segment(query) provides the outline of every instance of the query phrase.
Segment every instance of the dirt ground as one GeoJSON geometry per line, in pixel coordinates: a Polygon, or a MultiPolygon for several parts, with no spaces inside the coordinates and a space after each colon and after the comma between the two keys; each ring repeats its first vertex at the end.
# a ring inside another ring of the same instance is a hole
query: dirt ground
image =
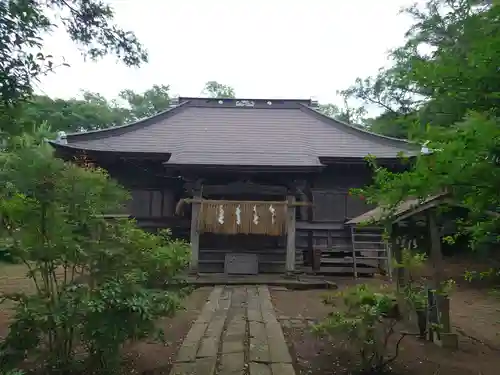
{"type": "MultiPolygon", "coordinates": [[[[499,331],[500,303],[491,297],[484,291],[458,286],[452,297],[452,322],[459,336],[459,349],[455,351],[448,350],[431,343],[424,342],[415,337],[408,336],[402,341],[400,353],[393,366],[394,374],[407,375],[494,375],[499,373],[500,363],[500,339],[497,335],[499,331]]],[[[299,321],[314,322],[325,318],[332,308],[324,305],[322,299],[329,291],[288,291],[282,288],[271,288],[271,293],[277,314],[281,322],[292,354],[296,362],[297,374],[306,375],[348,374],[354,369],[357,358],[355,352],[344,343],[340,337],[336,340],[321,338],[311,333],[310,329],[299,321]]],[[[355,284],[352,279],[338,280],[339,289],[355,284]]],[[[380,285],[382,281],[373,279],[357,281],[380,285]]]]}
{"type": "MultiPolygon", "coordinates": [[[[127,375],[132,374],[157,375],[169,374],[172,360],[189,329],[192,323],[197,317],[201,309],[205,303],[212,288],[208,287],[196,289],[184,302],[185,310],[178,312],[175,317],[163,319],[157,323],[165,332],[166,345],[155,342],[142,342],[126,347],[124,353],[124,370],[127,375]]],[[[0,264],[0,291],[5,293],[22,291],[27,292],[34,291],[34,285],[26,276],[26,267],[22,265],[10,265],[0,264]]],[[[0,306],[0,341],[8,332],[8,327],[11,314],[11,305],[4,304],[0,306]]]]}
{"type": "Polygon", "coordinates": [[[159,322],[159,326],[165,331],[165,337],[168,343],[166,345],[156,342],[142,342],[134,345],[126,350],[125,358],[129,368],[134,368],[134,373],[146,375],[169,375],[172,362],[183,340],[190,328],[193,322],[199,314],[207,299],[212,288],[210,287],[203,287],[195,290],[186,300],[184,305],[185,311],[180,311],[172,318],[167,318],[163,319],[159,322]]]}

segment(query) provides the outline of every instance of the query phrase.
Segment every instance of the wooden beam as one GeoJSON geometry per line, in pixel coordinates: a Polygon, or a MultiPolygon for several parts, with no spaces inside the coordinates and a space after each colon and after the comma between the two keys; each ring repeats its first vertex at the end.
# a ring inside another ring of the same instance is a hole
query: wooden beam
{"type": "Polygon", "coordinates": [[[286,204],[289,206],[297,207],[300,206],[312,206],[312,203],[308,202],[297,202],[294,200],[293,204],[286,201],[263,201],[253,200],[249,201],[231,200],[217,200],[203,199],[200,197],[192,199],[190,198],[182,199],[187,203],[201,203],[205,202],[218,203],[231,203],[236,202],[244,204],[268,204],[281,205],[286,204]]]}
{"type": "Polygon", "coordinates": [[[295,211],[296,209],[295,204],[295,200],[296,200],[294,195],[288,195],[287,200],[288,207],[287,210],[287,236],[286,259],[286,273],[292,273],[295,271],[296,243],[296,218],[295,211]]]}
{"type": "Polygon", "coordinates": [[[205,184],[203,188],[203,192],[208,195],[241,194],[250,194],[273,195],[286,195],[287,188],[283,186],[270,185],[266,185],[249,182],[237,181],[237,182],[226,184],[228,185],[211,185],[205,184]]]}
{"type": "Polygon", "coordinates": [[[191,252],[190,269],[192,273],[197,273],[198,269],[199,257],[199,218],[201,203],[201,198],[202,194],[201,189],[193,189],[193,195],[195,199],[193,199],[192,208],[191,225],[190,232],[191,252]],[[195,202],[196,198],[199,201],[195,202]]]}

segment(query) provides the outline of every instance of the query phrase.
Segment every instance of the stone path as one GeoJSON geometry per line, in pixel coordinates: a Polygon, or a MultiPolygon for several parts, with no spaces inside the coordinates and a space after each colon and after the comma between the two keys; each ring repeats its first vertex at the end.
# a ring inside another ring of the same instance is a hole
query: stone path
{"type": "Polygon", "coordinates": [[[287,347],[280,324],[276,317],[267,286],[244,286],[232,287],[214,287],[200,315],[191,328],[183,342],[171,371],[171,375],[295,375],[290,354],[287,347]]]}

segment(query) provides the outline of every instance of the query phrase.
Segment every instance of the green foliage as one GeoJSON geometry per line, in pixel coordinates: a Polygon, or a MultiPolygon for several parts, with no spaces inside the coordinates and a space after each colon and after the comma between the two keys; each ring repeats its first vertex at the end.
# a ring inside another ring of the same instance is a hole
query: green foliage
{"type": "Polygon", "coordinates": [[[75,366],[79,347],[86,350],[82,365],[85,373],[115,374],[120,363],[120,349],[125,342],[159,334],[154,324],[158,318],[173,315],[180,307],[183,291],[157,289],[150,285],[152,279],[162,278],[168,283],[187,265],[188,249],[185,243],[171,240],[167,234],[156,235],[144,232],[130,220],[104,220],[102,215],[120,209],[128,197],[127,193],[107,176],[102,169],[85,169],[55,158],[50,147],[46,143],[27,136],[12,139],[13,144],[0,154],[3,167],[0,171],[0,179],[6,182],[0,188],[0,237],[3,243],[8,244],[10,252],[25,264],[36,289],[34,294],[15,293],[2,296],[16,302],[15,314],[8,335],[1,346],[0,360],[1,370],[16,367],[26,358],[43,360],[50,369],[66,372],[75,366]]]}
{"type": "Polygon", "coordinates": [[[401,291],[404,297],[405,302],[407,302],[412,309],[416,311],[421,311],[426,309],[428,304],[427,290],[422,280],[418,275],[418,272],[422,270],[425,264],[427,257],[425,253],[414,253],[409,249],[403,249],[402,252],[401,262],[394,261],[393,265],[395,269],[402,269],[405,273],[405,281],[401,291]]]}
{"type": "Polygon", "coordinates": [[[20,370],[10,370],[2,374],[5,375],[24,375],[25,373],[24,371],[20,370]]]}
{"type": "Polygon", "coordinates": [[[384,111],[381,116],[370,121],[372,130],[388,135],[421,137],[427,125],[448,127],[463,119],[468,111],[487,112],[498,116],[500,88],[497,77],[497,62],[500,57],[500,8],[487,5],[480,1],[446,0],[429,0],[423,5],[414,5],[404,11],[414,19],[412,27],[407,31],[405,44],[389,53],[394,65],[386,69],[381,69],[375,77],[358,78],[353,86],[342,92],[348,97],[354,97],[368,104],[375,105],[384,111]]]}
{"type": "Polygon", "coordinates": [[[53,131],[77,132],[83,130],[93,130],[105,128],[112,126],[122,125],[128,116],[128,112],[125,108],[121,108],[108,101],[97,94],[85,93],[83,99],[55,99],[45,96],[35,96],[21,105],[18,113],[16,131],[22,132],[31,130],[34,125],[46,122],[50,124],[53,131]]]}
{"type": "Polygon", "coordinates": [[[2,49],[2,100],[12,101],[31,90],[31,80],[48,69],[53,69],[53,64],[51,56],[45,56],[39,52],[42,47],[42,34],[51,30],[56,26],[49,19],[55,12],[61,19],[62,23],[72,40],[79,44],[87,56],[96,59],[110,53],[116,54],[120,58],[128,65],[137,66],[147,58],[142,46],[138,42],[134,34],[120,29],[111,22],[114,15],[113,10],[108,6],[96,1],[70,0],[53,0],[45,2],[33,1],[22,2],[10,0],[2,2],[0,6],[0,34],[2,49]]]}
{"type": "Polygon", "coordinates": [[[110,127],[123,125],[155,114],[169,108],[170,104],[169,86],[155,85],[153,87],[143,92],[138,93],[131,90],[123,90],[118,94],[124,103],[108,100],[98,93],[83,92],[81,98],[63,99],[53,99],[47,96],[34,96],[20,105],[17,109],[15,119],[11,120],[15,122],[15,127],[11,128],[10,134],[19,134],[23,132],[31,132],[34,126],[45,122],[50,124],[52,132],[62,131],[74,132],[103,129],[110,127]]]}
{"type": "Polygon", "coordinates": [[[349,107],[346,99],[344,102],[344,107],[342,108],[334,104],[319,104],[318,111],[327,116],[333,118],[337,120],[345,123],[359,126],[363,121],[363,117],[366,113],[366,111],[363,107],[354,109],[349,107]]]}
{"type": "Polygon", "coordinates": [[[235,91],[231,86],[222,84],[215,81],[208,81],[205,85],[203,93],[209,97],[214,98],[235,98],[235,91]]]}
{"type": "Polygon", "coordinates": [[[130,116],[129,120],[137,120],[152,116],[160,112],[169,108],[171,100],[170,93],[170,87],[167,85],[153,85],[151,88],[141,93],[137,93],[130,89],[121,91],[119,95],[122,99],[126,101],[129,109],[130,116]]]}
{"type": "Polygon", "coordinates": [[[33,83],[41,76],[53,70],[59,65],[67,65],[64,61],[58,62],[49,54],[44,52],[43,35],[59,26],[65,29],[71,39],[77,44],[84,55],[95,60],[112,53],[129,66],[137,66],[148,59],[143,47],[132,32],[123,30],[113,23],[114,12],[110,6],[96,0],[66,0],[30,1],[7,0],[0,2],[0,78],[0,112],[1,128],[9,133],[16,132],[15,121],[18,115],[16,105],[31,97],[33,90],[33,83]]]}
{"type": "Polygon", "coordinates": [[[441,192],[447,192],[454,203],[469,210],[468,216],[457,221],[459,231],[457,235],[466,234],[470,236],[473,245],[497,242],[500,217],[496,210],[500,205],[500,199],[497,192],[500,181],[500,170],[498,166],[498,145],[500,141],[500,129],[497,119],[490,116],[472,113],[461,122],[448,129],[430,128],[427,133],[429,141],[428,147],[435,152],[431,155],[420,155],[407,172],[399,173],[377,166],[374,161],[375,173],[374,184],[360,191],[369,201],[387,207],[388,216],[400,202],[410,197],[423,199],[441,192]]]}
{"type": "MultiPolygon", "coordinates": [[[[328,318],[314,327],[314,331],[331,335],[345,335],[347,339],[347,345],[357,348],[361,359],[360,370],[361,374],[381,374],[389,370],[389,366],[397,357],[400,342],[403,335],[393,348],[393,343],[390,339],[395,333],[395,326],[399,318],[399,314],[394,295],[377,292],[364,283],[347,289],[339,293],[333,298],[327,299],[325,303],[337,305],[336,310],[329,314],[328,318]],[[343,304],[337,304],[339,297],[343,304]]],[[[337,341],[339,338],[334,336],[337,341]]]]}

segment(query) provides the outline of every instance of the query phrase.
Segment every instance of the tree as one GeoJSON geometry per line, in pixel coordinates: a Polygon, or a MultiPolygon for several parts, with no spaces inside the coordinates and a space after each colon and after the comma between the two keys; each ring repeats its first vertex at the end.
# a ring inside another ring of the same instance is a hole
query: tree
{"type": "Polygon", "coordinates": [[[395,133],[408,132],[421,133],[427,125],[448,127],[460,120],[470,110],[485,111],[497,106],[499,87],[498,80],[494,78],[497,73],[494,62],[498,61],[499,31],[499,16],[498,7],[491,7],[480,1],[446,0],[429,0],[422,9],[416,5],[406,10],[416,21],[406,34],[406,43],[389,54],[393,61],[393,66],[387,69],[382,69],[377,76],[364,79],[358,78],[353,86],[343,91],[345,94],[379,106],[385,111],[381,117],[372,122],[372,129],[384,132],[394,132],[394,126],[388,126],[387,121],[393,121],[397,117],[402,130],[395,133]]]}
{"type": "Polygon", "coordinates": [[[327,104],[319,104],[318,111],[327,116],[348,124],[359,126],[364,122],[364,115],[366,114],[366,110],[362,107],[356,108],[350,108],[348,105],[347,100],[344,100],[344,108],[341,108],[336,105],[331,103],[327,104]]]}
{"type": "Polygon", "coordinates": [[[136,93],[132,90],[129,89],[121,91],[118,96],[125,100],[130,108],[131,119],[136,120],[152,116],[161,111],[168,109],[171,101],[170,92],[170,87],[167,85],[153,85],[153,87],[141,93],[136,93]]]}
{"type": "Polygon", "coordinates": [[[406,173],[393,173],[385,168],[375,167],[375,183],[361,192],[372,202],[387,207],[388,216],[400,202],[410,197],[426,197],[446,190],[455,203],[468,209],[468,217],[457,221],[459,228],[470,236],[473,244],[498,242],[500,230],[499,200],[498,191],[500,187],[499,157],[500,143],[500,82],[494,78],[498,73],[494,63],[500,60],[500,7],[476,6],[467,1],[445,1],[429,0],[424,12],[414,8],[410,10],[417,21],[408,33],[408,41],[398,54],[411,67],[405,75],[407,82],[426,94],[426,100],[415,109],[415,122],[420,125],[432,125],[422,128],[416,139],[427,142],[433,154],[419,156],[406,173]],[[415,48],[425,41],[434,48],[428,56],[421,55],[415,48]],[[444,13],[440,6],[444,4],[453,11],[444,13]]]}
{"type": "Polygon", "coordinates": [[[204,87],[203,94],[209,97],[214,98],[235,98],[235,91],[231,86],[218,83],[217,81],[208,81],[204,87]]]}
{"type": "Polygon", "coordinates": [[[47,96],[36,95],[20,104],[16,109],[16,115],[14,119],[16,132],[30,132],[37,124],[48,123],[53,131],[76,132],[101,129],[118,126],[151,116],[163,110],[168,109],[170,105],[169,86],[163,85],[155,85],[142,93],[137,93],[129,89],[121,91],[118,96],[126,103],[120,103],[115,100],[108,100],[100,94],[86,91],[82,92],[81,98],[63,99],[53,99],[47,96]]]}
{"type": "Polygon", "coordinates": [[[332,118],[336,118],[341,112],[341,110],[337,105],[330,103],[326,104],[320,104],[318,107],[318,111],[327,116],[332,118]]]}
{"type": "Polygon", "coordinates": [[[423,154],[419,156],[408,171],[401,173],[395,173],[385,168],[375,166],[375,174],[374,183],[360,191],[369,202],[385,207],[388,220],[399,203],[407,199],[416,197],[424,199],[432,195],[447,192],[450,198],[457,204],[468,209],[468,216],[457,221],[459,229],[470,236],[473,245],[488,242],[497,242],[499,238],[494,233],[500,233],[500,198],[497,193],[500,186],[500,170],[499,166],[500,154],[500,132],[499,119],[489,115],[475,113],[468,116],[462,121],[448,128],[430,128],[426,134],[429,139],[427,147],[434,152],[430,155],[423,154]]]}
{"type": "Polygon", "coordinates": [[[21,104],[18,109],[16,119],[15,118],[17,131],[30,132],[36,124],[47,123],[51,126],[52,131],[57,131],[76,132],[84,130],[95,130],[124,124],[125,121],[131,117],[128,109],[119,106],[106,100],[105,98],[98,94],[88,92],[84,92],[82,99],[53,99],[47,96],[35,96],[21,104]]]}
{"type": "MultiPolygon", "coordinates": [[[[114,14],[111,7],[98,0],[50,0],[46,1],[34,0],[21,1],[13,0],[0,1],[0,101],[2,105],[2,125],[10,124],[17,113],[11,109],[31,96],[33,84],[40,76],[54,69],[58,64],[50,54],[46,54],[43,48],[43,34],[60,27],[64,28],[72,40],[80,46],[83,55],[95,60],[112,53],[129,66],[137,66],[141,63],[147,61],[147,53],[136,37],[134,33],[123,30],[113,23],[114,14]]],[[[10,132],[15,130],[10,127],[3,130],[10,132]]]]}
{"type": "Polygon", "coordinates": [[[35,291],[14,294],[2,293],[2,301],[6,299],[16,302],[9,333],[0,346],[0,373],[18,366],[29,356],[30,360],[43,359],[43,364],[49,367],[42,373],[72,373],[81,358],[76,357],[86,353],[80,373],[107,374],[119,373],[121,348],[126,342],[143,339],[157,333],[155,323],[158,318],[173,315],[179,307],[184,291],[155,289],[159,283],[176,283],[174,277],[187,265],[188,247],[185,243],[171,240],[168,236],[146,233],[130,220],[106,220],[102,214],[120,212],[129,195],[101,169],[95,167],[85,159],[78,160],[78,165],[55,158],[52,148],[38,137],[26,135],[11,138],[8,147],[0,152],[0,178],[3,183],[0,187],[0,242],[15,257],[25,264],[35,291]]]}

